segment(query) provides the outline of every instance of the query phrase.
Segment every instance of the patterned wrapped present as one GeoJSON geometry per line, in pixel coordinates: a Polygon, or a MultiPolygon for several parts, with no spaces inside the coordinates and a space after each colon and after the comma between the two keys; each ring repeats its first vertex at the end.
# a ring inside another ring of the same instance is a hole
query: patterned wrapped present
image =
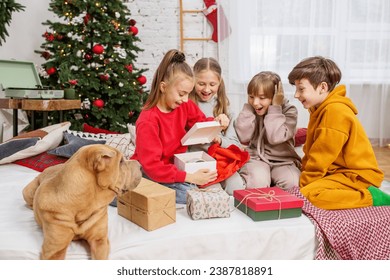
{"type": "Polygon", "coordinates": [[[202,189],[195,188],[187,191],[187,211],[190,217],[194,220],[202,219],[217,218],[230,217],[229,196],[221,187],[212,187],[208,188],[202,189]]]}
{"type": "Polygon", "coordinates": [[[126,193],[118,198],[117,209],[118,207],[118,214],[147,230],[151,231],[176,222],[176,195],[174,190],[142,177],[141,181],[137,187],[131,191],[126,193]]]}
{"type": "Polygon", "coordinates": [[[273,187],[269,188],[261,188],[241,190],[235,190],[233,193],[235,207],[239,209],[255,221],[260,221],[277,219],[292,218],[301,216],[303,204],[303,200],[285,191],[278,187],[273,187]]]}

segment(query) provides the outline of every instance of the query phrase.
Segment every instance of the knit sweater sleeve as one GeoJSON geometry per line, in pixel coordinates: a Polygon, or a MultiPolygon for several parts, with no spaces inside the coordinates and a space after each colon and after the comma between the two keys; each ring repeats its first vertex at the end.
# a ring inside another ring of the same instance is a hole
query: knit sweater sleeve
{"type": "Polygon", "coordinates": [[[156,182],[164,183],[185,182],[186,172],[179,170],[172,162],[164,161],[164,157],[163,150],[164,148],[160,138],[158,125],[149,121],[144,121],[137,123],[137,136],[136,140],[137,154],[137,159],[140,163],[146,175],[156,182]]]}
{"type": "Polygon", "coordinates": [[[255,113],[254,113],[251,105],[246,103],[243,107],[237,118],[234,122],[234,127],[236,131],[238,138],[239,139],[241,143],[246,143],[250,142],[255,131],[256,121],[256,117],[255,113]]]}
{"type": "Polygon", "coordinates": [[[269,106],[268,111],[264,118],[264,124],[268,141],[272,145],[280,144],[287,141],[293,138],[295,134],[296,130],[297,122],[297,117],[298,113],[296,107],[287,103],[283,106],[275,106],[273,105],[269,106]]]}
{"type": "Polygon", "coordinates": [[[221,133],[220,135],[221,141],[221,147],[226,148],[230,146],[231,145],[235,145],[239,147],[241,146],[235,129],[233,124],[235,119],[235,117],[233,113],[231,113],[230,116],[230,122],[228,128],[226,129],[224,134],[221,133]]]}

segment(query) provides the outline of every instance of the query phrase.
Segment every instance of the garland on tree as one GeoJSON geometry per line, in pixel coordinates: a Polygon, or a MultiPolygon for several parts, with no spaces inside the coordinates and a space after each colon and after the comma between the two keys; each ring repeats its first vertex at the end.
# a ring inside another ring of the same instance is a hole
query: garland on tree
{"type": "Polygon", "coordinates": [[[141,40],[137,37],[138,31],[135,20],[130,18],[130,12],[121,0],[102,1],[96,0],[51,0],[49,11],[53,12],[62,20],[58,22],[48,20],[42,24],[50,28],[43,34],[44,40],[40,50],[36,50],[45,60],[40,71],[42,83],[46,86],[57,89],[74,88],[82,103],[82,107],[78,110],[67,113],[66,118],[72,122],[72,129],[80,130],[84,122],[92,126],[119,132],[127,132],[127,123],[134,123],[138,117],[144,102],[147,97],[147,92],[143,89],[147,79],[141,74],[148,69],[139,69],[135,64],[138,52],[143,51],[137,44],[141,40]]]}
{"type": "Polygon", "coordinates": [[[0,12],[1,10],[0,17],[0,47],[2,44],[2,42],[5,42],[6,37],[9,36],[6,25],[8,25],[9,27],[12,17],[12,13],[15,12],[24,11],[25,7],[25,6],[15,2],[14,0],[1,0],[0,5],[0,12]]]}

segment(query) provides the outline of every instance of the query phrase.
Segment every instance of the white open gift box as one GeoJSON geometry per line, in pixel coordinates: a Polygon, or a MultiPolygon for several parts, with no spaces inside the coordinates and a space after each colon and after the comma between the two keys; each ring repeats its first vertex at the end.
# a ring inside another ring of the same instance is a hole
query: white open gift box
{"type": "MultiPolygon", "coordinates": [[[[194,173],[200,169],[216,170],[216,160],[206,153],[202,151],[196,152],[190,152],[178,154],[175,154],[174,159],[174,164],[181,170],[185,171],[189,173],[194,173]]],[[[210,121],[206,122],[200,122],[195,124],[186,134],[181,141],[182,145],[189,145],[210,143],[219,133],[222,129],[221,125],[216,121],[210,121]]]]}

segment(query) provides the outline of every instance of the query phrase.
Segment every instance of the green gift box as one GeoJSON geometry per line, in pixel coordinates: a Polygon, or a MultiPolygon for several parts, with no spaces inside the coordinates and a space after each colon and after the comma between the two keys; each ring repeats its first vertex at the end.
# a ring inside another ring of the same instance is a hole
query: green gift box
{"type": "Polygon", "coordinates": [[[236,190],[233,194],[235,207],[242,211],[254,221],[260,221],[280,219],[299,217],[302,213],[303,200],[277,187],[273,187],[269,188],[263,188],[240,190],[236,190]]]}

